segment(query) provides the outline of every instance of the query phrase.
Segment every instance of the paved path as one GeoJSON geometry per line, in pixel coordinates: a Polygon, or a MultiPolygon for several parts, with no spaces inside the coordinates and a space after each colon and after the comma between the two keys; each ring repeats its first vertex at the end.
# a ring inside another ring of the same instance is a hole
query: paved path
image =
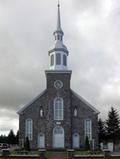
{"type": "Polygon", "coordinates": [[[53,152],[50,157],[50,159],[66,159],[66,153],[64,152],[53,152]]]}

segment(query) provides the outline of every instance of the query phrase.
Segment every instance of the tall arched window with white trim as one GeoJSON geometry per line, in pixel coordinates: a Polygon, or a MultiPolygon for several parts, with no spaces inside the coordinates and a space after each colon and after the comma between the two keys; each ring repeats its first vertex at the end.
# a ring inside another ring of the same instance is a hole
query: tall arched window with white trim
{"type": "Polygon", "coordinates": [[[28,118],[30,119],[26,119],[25,124],[25,136],[29,138],[29,140],[32,140],[33,136],[33,123],[32,119],[28,118]]]}
{"type": "Polygon", "coordinates": [[[63,120],[63,99],[59,97],[58,97],[54,99],[54,120],[63,120]]]}
{"type": "Polygon", "coordinates": [[[92,141],[92,121],[90,119],[86,119],[85,122],[85,138],[87,136],[90,142],[91,139],[92,141]]]}

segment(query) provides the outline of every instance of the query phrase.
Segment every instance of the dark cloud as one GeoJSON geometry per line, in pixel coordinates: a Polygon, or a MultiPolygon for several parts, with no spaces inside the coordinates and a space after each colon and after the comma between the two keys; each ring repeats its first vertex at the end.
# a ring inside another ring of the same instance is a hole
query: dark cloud
{"type": "MultiPolygon", "coordinates": [[[[9,2],[6,0],[0,2],[0,75],[0,127],[5,126],[5,129],[11,122],[11,128],[18,129],[18,118],[16,111],[23,105],[27,103],[40,93],[46,86],[46,82],[44,70],[49,69],[49,62],[48,51],[54,40],[53,33],[56,26],[56,11],[57,13],[56,0],[50,2],[45,0],[43,1],[35,0],[37,1],[29,0],[12,0],[9,2]]],[[[119,53],[120,51],[120,30],[119,32],[120,25],[119,21],[120,15],[119,13],[120,9],[120,2],[113,0],[106,1],[96,0],[86,0],[72,1],[65,0],[67,1],[61,1],[62,26],[65,34],[65,43],[70,52],[68,59],[68,67],[73,71],[71,83],[72,89],[73,89],[101,111],[101,116],[105,118],[111,106],[112,105],[119,110],[118,106],[120,105],[120,76],[119,71],[120,65],[119,61],[120,57],[119,53]]]]}

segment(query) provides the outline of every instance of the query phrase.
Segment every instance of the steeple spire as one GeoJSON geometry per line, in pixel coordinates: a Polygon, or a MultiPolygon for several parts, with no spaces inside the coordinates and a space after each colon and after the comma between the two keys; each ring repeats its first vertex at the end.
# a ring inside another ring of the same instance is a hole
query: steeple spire
{"type": "Polygon", "coordinates": [[[62,40],[63,38],[64,33],[63,32],[61,27],[61,23],[60,12],[60,4],[58,0],[58,5],[57,18],[57,27],[55,33],[54,31],[55,40],[62,40]],[[60,38],[59,39],[59,37],[60,37],[60,38]]]}
{"type": "Polygon", "coordinates": [[[58,12],[57,17],[58,15],[57,20],[57,30],[63,30],[61,29],[61,25],[60,12],[60,4],[58,0],[58,12]]]}
{"type": "Polygon", "coordinates": [[[68,52],[67,48],[63,43],[63,36],[64,34],[61,27],[60,9],[60,4],[58,0],[57,11],[57,27],[54,33],[53,34],[55,38],[55,42],[54,44],[48,52],[49,52],[50,60],[50,69],[53,70],[67,70],[67,57],[69,52],[68,52]]]}

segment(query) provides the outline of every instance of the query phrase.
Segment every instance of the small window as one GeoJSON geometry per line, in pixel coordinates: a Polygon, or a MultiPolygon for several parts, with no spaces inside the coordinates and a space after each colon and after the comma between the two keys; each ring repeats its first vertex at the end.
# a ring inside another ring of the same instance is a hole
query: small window
{"type": "Polygon", "coordinates": [[[61,57],[60,53],[57,53],[56,56],[56,65],[60,65],[61,63],[61,57]]]}
{"type": "Polygon", "coordinates": [[[60,36],[58,34],[58,40],[60,40],[60,36]]]}
{"type": "Polygon", "coordinates": [[[78,114],[77,109],[78,108],[75,108],[73,113],[74,117],[77,117],[78,114]]]}
{"type": "Polygon", "coordinates": [[[67,64],[67,60],[66,55],[63,55],[63,65],[66,66],[67,64]]]}
{"type": "Polygon", "coordinates": [[[43,117],[44,115],[44,113],[43,108],[40,108],[40,117],[43,117]]]}
{"type": "Polygon", "coordinates": [[[54,64],[54,55],[51,55],[51,66],[55,65],[54,64]]]}

